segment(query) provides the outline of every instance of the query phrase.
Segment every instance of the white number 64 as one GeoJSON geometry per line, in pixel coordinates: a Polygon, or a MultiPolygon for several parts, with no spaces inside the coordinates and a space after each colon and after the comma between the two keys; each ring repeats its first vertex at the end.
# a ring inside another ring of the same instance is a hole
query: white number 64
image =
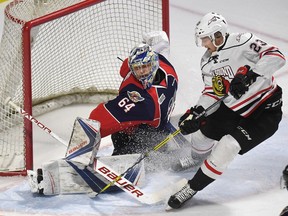
{"type": "Polygon", "coordinates": [[[135,104],[133,103],[128,103],[130,100],[129,99],[125,97],[126,98],[123,98],[120,102],[119,100],[119,104],[118,102],[119,107],[122,107],[126,108],[123,110],[127,113],[129,111],[131,111],[129,110],[135,106],[135,104]]]}

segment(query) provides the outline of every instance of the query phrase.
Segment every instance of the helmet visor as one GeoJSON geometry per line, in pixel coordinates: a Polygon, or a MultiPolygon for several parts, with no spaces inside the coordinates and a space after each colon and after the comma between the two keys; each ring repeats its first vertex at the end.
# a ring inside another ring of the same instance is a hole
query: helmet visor
{"type": "Polygon", "coordinates": [[[207,36],[203,36],[202,34],[201,38],[199,35],[195,34],[195,42],[198,47],[204,47],[212,43],[213,41],[211,37],[207,36]]]}

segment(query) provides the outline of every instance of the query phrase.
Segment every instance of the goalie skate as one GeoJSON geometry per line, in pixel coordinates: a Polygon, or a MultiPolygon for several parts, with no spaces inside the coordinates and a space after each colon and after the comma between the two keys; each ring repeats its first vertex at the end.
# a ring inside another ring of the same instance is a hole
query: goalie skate
{"type": "Polygon", "coordinates": [[[42,169],[38,169],[37,172],[36,172],[32,170],[27,170],[27,175],[30,188],[31,192],[34,193],[43,194],[43,187],[42,183],[43,177],[42,169]]]}
{"type": "Polygon", "coordinates": [[[203,162],[208,156],[211,152],[212,151],[207,152],[203,154],[200,154],[191,150],[191,154],[186,156],[184,156],[177,161],[176,164],[172,166],[172,170],[174,171],[178,171],[191,170],[195,171],[200,167],[203,162]]]}

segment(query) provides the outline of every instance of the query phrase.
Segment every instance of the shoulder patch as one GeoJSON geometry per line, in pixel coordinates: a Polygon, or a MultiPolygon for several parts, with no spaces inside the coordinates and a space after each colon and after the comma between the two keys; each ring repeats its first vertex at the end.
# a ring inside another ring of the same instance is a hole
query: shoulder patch
{"type": "Polygon", "coordinates": [[[129,99],[135,103],[139,102],[144,101],[144,99],[139,92],[135,91],[127,91],[127,96],[128,94],[129,99]]]}

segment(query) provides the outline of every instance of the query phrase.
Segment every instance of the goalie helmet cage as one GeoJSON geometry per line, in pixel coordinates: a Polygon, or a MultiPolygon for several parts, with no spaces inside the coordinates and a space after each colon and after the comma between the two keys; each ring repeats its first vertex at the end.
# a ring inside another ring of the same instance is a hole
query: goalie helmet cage
{"type": "Polygon", "coordinates": [[[5,99],[10,96],[13,101],[30,115],[35,116],[48,110],[54,104],[56,108],[73,102],[90,102],[94,99],[107,100],[106,96],[102,98],[103,94],[117,93],[121,80],[118,70],[122,63],[116,57],[126,58],[133,46],[141,42],[143,33],[155,30],[164,30],[169,36],[169,0],[67,0],[63,1],[55,0],[15,0],[5,7],[4,27],[0,47],[0,176],[19,175],[27,175],[27,170],[33,169],[33,128],[31,122],[5,104],[5,99]],[[48,101],[45,106],[42,104],[48,101]]]}

